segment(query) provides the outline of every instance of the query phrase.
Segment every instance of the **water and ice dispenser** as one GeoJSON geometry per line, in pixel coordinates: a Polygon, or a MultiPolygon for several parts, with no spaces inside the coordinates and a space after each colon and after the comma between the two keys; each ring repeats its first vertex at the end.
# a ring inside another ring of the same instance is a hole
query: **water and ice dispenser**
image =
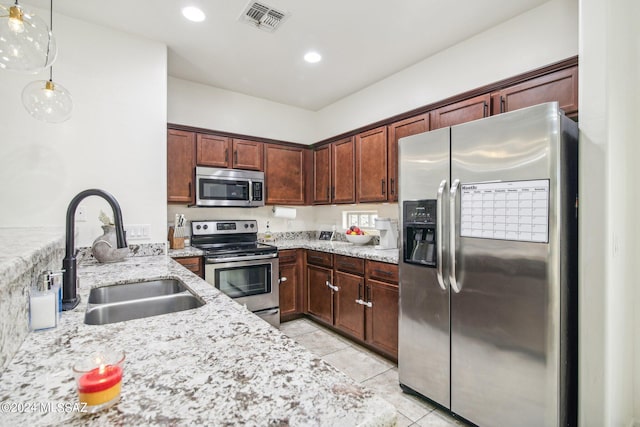
{"type": "Polygon", "coordinates": [[[436,267],[436,230],[437,220],[436,213],[436,199],[432,200],[405,201],[403,205],[403,239],[404,243],[403,252],[403,262],[433,267],[436,267]]]}

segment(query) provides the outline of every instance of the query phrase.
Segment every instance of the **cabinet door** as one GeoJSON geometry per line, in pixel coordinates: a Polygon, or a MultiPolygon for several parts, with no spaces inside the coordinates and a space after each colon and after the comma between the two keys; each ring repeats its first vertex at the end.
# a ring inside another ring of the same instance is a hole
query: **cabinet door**
{"type": "Polygon", "coordinates": [[[198,276],[203,277],[204,272],[202,266],[203,261],[201,256],[196,256],[194,257],[187,257],[175,258],[176,263],[177,262],[198,276]]]}
{"type": "Polygon", "coordinates": [[[387,200],[387,132],[386,125],[357,135],[355,140],[356,142],[356,196],[358,202],[383,202],[387,200]]]}
{"type": "Polygon", "coordinates": [[[398,139],[409,136],[428,131],[430,128],[429,114],[424,114],[396,122],[388,126],[388,202],[398,202],[398,159],[397,155],[398,149],[398,139]]]}
{"type": "Polygon", "coordinates": [[[372,345],[387,353],[397,359],[398,341],[398,307],[399,295],[398,286],[374,280],[367,279],[366,284],[366,299],[372,303],[372,307],[366,309],[366,341],[372,345]]]}
{"type": "Polygon", "coordinates": [[[490,94],[485,94],[466,100],[439,108],[430,112],[431,118],[431,130],[463,123],[486,117],[489,115],[489,106],[491,99],[490,94]]]}
{"type": "Polygon", "coordinates": [[[576,114],[578,110],[578,70],[576,66],[568,69],[558,71],[547,75],[532,79],[516,85],[504,89],[496,93],[492,94],[492,110],[493,114],[497,114],[531,106],[546,102],[558,101],[560,107],[568,117],[576,114]]]}
{"type": "Polygon", "coordinates": [[[334,273],[334,285],[338,287],[338,291],[335,292],[335,326],[340,329],[361,340],[365,339],[364,332],[365,323],[364,310],[364,306],[355,301],[362,301],[364,290],[364,278],[360,276],[355,275],[338,271],[334,273]]]}
{"type": "Polygon", "coordinates": [[[331,150],[331,145],[326,145],[315,150],[313,154],[313,160],[314,164],[313,169],[314,176],[313,193],[313,204],[327,204],[331,203],[331,150]]]}
{"type": "Polygon", "coordinates": [[[197,134],[197,140],[196,149],[197,157],[196,164],[200,166],[205,166],[225,168],[229,167],[230,145],[229,138],[214,135],[202,134],[197,134]]]}
{"type": "Polygon", "coordinates": [[[254,141],[233,138],[232,143],[232,149],[233,153],[232,164],[233,168],[251,170],[256,170],[260,171],[264,170],[263,157],[263,143],[254,141]]]}
{"type": "Polygon", "coordinates": [[[273,144],[265,144],[265,174],[266,204],[281,204],[302,205],[305,203],[304,156],[304,148],[290,147],[273,144]]]}
{"type": "Polygon", "coordinates": [[[355,203],[356,199],[355,194],[355,158],[354,141],[351,136],[350,138],[336,142],[331,145],[332,151],[332,165],[331,169],[332,173],[332,203],[355,203]]]}
{"type": "Polygon", "coordinates": [[[288,315],[299,313],[297,302],[298,298],[298,291],[297,286],[298,284],[296,266],[295,264],[280,264],[280,275],[281,281],[279,287],[279,295],[280,313],[281,317],[288,315]]]}
{"type": "Polygon", "coordinates": [[[169,128],[167,142],[167,201],[179,203],[195,203],[195,191],[193,183],[194,177],[194,170],[196,157],[195,136],[194,132],[188,132],[170,129],[169,128]]]}
{"type": "Polygon", "coordinates": [[[328,324],[333,324],[333,292],[326,284],[326,282],[333,283],[333,273],[331,269],[309,265],[307,268],[307,309],[309,314],[322,321],[328,324]]]}

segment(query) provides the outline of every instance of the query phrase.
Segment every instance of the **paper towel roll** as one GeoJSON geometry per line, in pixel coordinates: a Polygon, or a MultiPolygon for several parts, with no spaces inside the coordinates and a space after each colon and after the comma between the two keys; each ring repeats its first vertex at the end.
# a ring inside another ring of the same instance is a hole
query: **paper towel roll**
{"type": "Polygon", "coordinates": [[[275,217],[291,219],[295,219],[296,218],[297,210],[294,208],[281,207],[275,206],[273,209],[274,215],[275,217]]]}

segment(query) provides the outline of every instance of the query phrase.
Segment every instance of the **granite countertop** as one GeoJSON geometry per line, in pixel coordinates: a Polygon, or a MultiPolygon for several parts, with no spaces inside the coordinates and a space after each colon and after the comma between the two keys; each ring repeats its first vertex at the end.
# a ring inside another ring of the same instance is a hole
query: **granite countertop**
{"type": "MultiPolygon", "coordinates": [[[[349,242],[337,241],[326,241],[306,239],[282,240],[279,239],[275,241],[266,243],[276,246],[279,250],[288,249],[308,249],[349,256],[396,264],[398,263],[398,258],[399,250],[395,249],[383,250],[375,249],[374,245],[355,245],[349,242]]],[[[183,249],[168,249],[168,255],[174,258],[190,256],[200,256],[204,253],[199,249],[191,247],[186,247],[183,249]]]]}
{"type": "Polygon", "coordinates": [[[23,228],[15,227],[13,228],[0,228],[0,278],[7,283],[11,282],[15,277],[33,267],[34,263],[45,254],[49,253],[54,248],[59,248],[64,247],[64,229],[59,227],[37,227],[23,228]]]}
{"type": "Polygon", "coordinates": [[[396,264],[398,263],[398,258],[399,250],[395,249],[383,250],[375,249],[374,245],[355,245],[349,242],[335,241],[307,240],[280,240],[270,243],[277,246],[279,250],[301,248],[355,257],[396,264]]]}
{"type": "Polygon", "coordinates": [[[166,256],[130,257],[123,262],[112,264],[85,263],[79,269],[81,303],[75,310],[63,313],[59,326],[51,330],[29,334],[18,352],[0,378],[0,404],[13,403],[23,405],[21,413],[2,411],[2,423],[8,425],[247,425],[349,425],[376,426],[395,425],[396,408],[353,381],[166,256]],[[179,278],[207,303],[202,307],[180,312],[100,326],[84,325],[83,320],[89,288],[130,281],[170,277],[179,278]],[[106,347],[125,350],[126,359],[121,400],[116,406],[94,415],[65,410],[78,400],[71,367],[75,361],[106,347]],[[48,411],[44,409],[47,403],[53,404],[48,411]]]}

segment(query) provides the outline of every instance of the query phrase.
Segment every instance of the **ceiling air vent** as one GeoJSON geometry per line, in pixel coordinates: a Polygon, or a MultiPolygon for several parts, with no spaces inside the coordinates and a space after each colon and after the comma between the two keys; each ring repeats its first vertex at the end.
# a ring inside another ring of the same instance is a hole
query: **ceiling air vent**
{"type": "Polygon", "coordinates": [[[286,13],[275,9],[263,3],[252,1],[251,0],[243,11],[239,19],[244,22],[251,24],[258,28],[272,33],[287,17],[286,13]]]}

